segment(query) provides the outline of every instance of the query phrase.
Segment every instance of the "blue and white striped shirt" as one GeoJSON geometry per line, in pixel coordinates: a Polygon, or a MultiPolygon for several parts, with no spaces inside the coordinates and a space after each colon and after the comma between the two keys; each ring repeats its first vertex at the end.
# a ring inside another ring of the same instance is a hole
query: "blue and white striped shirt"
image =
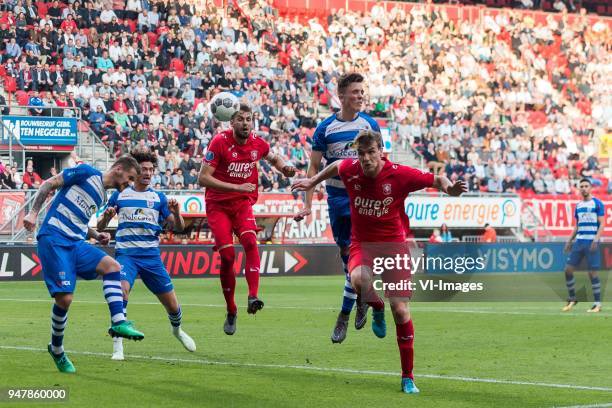
{"type": "MultiPolygon", "coordinates": [[[[333,114],[318,125],[314,133],[313,150],[322,152],[323,156],[326,160],[326,165],[348,158],[357,158],[357,154],[352,145],[355,138],[361,130],[372,130],[380,133],[380,128],[377,122],[365,113],[360,112],[356,118],[351,121],[342,121],[333,114]]],[[[327,179],[326,184],[327,194],[330,199],[337,197],[348,197],[346,191],[345,187],[339,176],[327,179]]]]}
{"type": "Polygon", "coordinates": [[[147,256],[159,255],[159,235],[162,230],[161,224],[170,214],[167,197],[163,193],[150,189],[143,192],[135,191],[131,186],[120,192],[113,193],[108,203],[108,207],[116,207],[119,220],[116,236],[116,254],[147,256]]]}
{"type": "Polygon", "coordinates": [[[53,235],[54,239],[72,242],[86,239],[88,230],[88,223],[91,217],[102,205],[106,199],[106,192],[103,184],[102,173],[89,165],[83,164],[62,171],[64,184],[55,197],[38,233],[38,237],[45,235],[53,235]]]}
{"type": "Polygon", "coordinates": [[[577,203],[574,215],[576,219],[578,228],[576,238],[577,241],[592,241],[596,234],[600,225],[598,221],[598,216],[604,216],[604,204],[598,199],[594,197],[587,201],[583,200],[577,203]]]}

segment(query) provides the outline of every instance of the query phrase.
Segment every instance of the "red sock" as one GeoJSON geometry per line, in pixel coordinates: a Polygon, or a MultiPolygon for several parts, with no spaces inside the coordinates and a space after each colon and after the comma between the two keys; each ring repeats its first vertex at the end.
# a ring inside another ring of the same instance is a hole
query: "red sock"
{"type": "Polygon", "coordinates": [[[222,248],[219,252],[221,259],[220,277],[223,294],[225,298],[228,313],[233,314],[237,314],[237,307],[235,303],[234,297],[236,282],[236,278],[233,270],[233,266],[235,257],[235,252],[233,246],[222,248]]]}
{"type": "Polygon", "coordinates": [[[367,304],[373,308],[374,310],[379,311],[384,309],[384,302],[371,285],[370,285],[369,289],[366,294],[365,296],[365,300],[367,304]]]}
{"type": "Polygon", "coordinates": [[[240,242],[244,249],[246,258],[245,265],[245,274],[248,286],[248,297],[257,297],[259,284],[260,260],[255,234],[248,232],[240,236],[240,242]]]}
{"type": "Polygon", "coordinates": [[[407,322],[402,324],[396,324],[397,343],[399,348],[402,371],[402,378],[409,378],[414,379],[413,374],[414,346],[414,327],[411,319],[407,322]]]}

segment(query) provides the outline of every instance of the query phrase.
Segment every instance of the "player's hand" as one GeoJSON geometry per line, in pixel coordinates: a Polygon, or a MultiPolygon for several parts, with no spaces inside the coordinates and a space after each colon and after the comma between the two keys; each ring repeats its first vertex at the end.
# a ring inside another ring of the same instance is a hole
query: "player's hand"
{"type": "Polygon", "coordinates": [[[116,207],[107,207],[103,214],[104,218],[108,220],[113,219],[116,214],[116,207]]]}
{"type": "Polygon", "coordinates": [[[461,180],[458,180],[452,185],[447,189],[447,194],[451,196],[459,196],[463,193],[467,192],[467,188],[465,182],[461,180]]]}
{"type": "Polygon", "coordinates": [[[297,172],[297,168],[290,166],[287,165],[282,168],[282,174],[286,177],[291,177],[295,176],[296,172],[297,172]]]}
{"type": "Polygon", "coordinates": [[[297,222],[299,222],[311,215],[311,208],[307,207],[305,207],[294,216],[294,220],[297,222]]]}
{"type": "Polygon", "coordinates": [[[251,183],[245,183],[236,186],[236,191],[239,192],[245,192],[249,193],[255,191],[256,187],[256,185],[251,183]]]}
{"type": "Polygon", "coordinates": [[[314,185],[311,178],[307,178],[305,179],[295,180],[291,187],[291,191],[306,191],[311,189],[315,186],[314,185]]]}
{"type": "Polygon", "coordinates": [[[598,242],[594,240],[593,240],[590,246],[590,250],[591,252],[595,252],[596,251],[598,246],[598,242]]]}
{"type": "Polygon", "coordinates": [[[180,211],[179,203],[178,202],[176,199],[173,198],[168,200],[168,206],[170,211],[174,214],[178,214],[180,211]]]}
{"type": "Polygon", "coordinates": [[[108,245],[110,241],[111,237],[110,233],[104,232],[102,232],[97,235],[96,240],[102,245],[108,245]]]}
{"type": "Polygon", "coordinates": [[[36,222],[37,214],[32,213],[28,213],[24,218],[23,221],[24,227],[25,227],[27,231],[32,232],[34,231],[36,224],[36,222]]]}
{"type": "Polygon", "coordinates": [[[569,242],[567,242],[564,248],[564,252],[567,253],[569,253],[571,249],[571,243],[569,242]]]}

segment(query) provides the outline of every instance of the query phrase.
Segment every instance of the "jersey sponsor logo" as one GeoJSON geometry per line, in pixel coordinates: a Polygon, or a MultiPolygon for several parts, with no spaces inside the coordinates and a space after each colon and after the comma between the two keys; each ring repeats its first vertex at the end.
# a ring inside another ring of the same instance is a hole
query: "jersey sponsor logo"
{"type": "Polygon", "coordinates": [[[357,210],[359,215],[373,216],[377,217],[381,217],[384,215],[389,213],[389,207],[394,201],[393,197],[388,197],[383,200],[378,200],[357,196],[354,201],[354,206],[357,210]]]}
{"type": "Polygon", "coordinates": [[[214,160],[215,157],[214,152],[208,150],[205,156],[205,160],[209,162],[214,160]]]}
{"type": "Polygon", "coordinates": [[[232,162],[228,167],[228,172],[230,177],[237,178],[245,178],[243,179],[249,178],[252,174],[253,170],[256,166],[256,162],[232,162]]]}
{"type": "Polygon", "coordinates": [[[392,192],[392,187],[390,183],[386,183],[382,185],[382,189],[384,194],[386,195],[390,195],[392,192]]]}
{"type": "Polygon", "coordinates": [[[75,198],[75,202],[78,207],[86,214],[88,218],[91,218],[92,214],[96,212],[97,208],[95,205],[90,205],[87,199],[76,193],[75,198]]]}
{"type": "Polygon", "coordinates": [[[140,208],[134,211],[130,214],[126,214],[126,211],[120,211],[119,218],[119,222],[127,221],[132,222],[145,222],[154,224],[158,222],[153,214],[148,214],[144,209],[140,208]]]}

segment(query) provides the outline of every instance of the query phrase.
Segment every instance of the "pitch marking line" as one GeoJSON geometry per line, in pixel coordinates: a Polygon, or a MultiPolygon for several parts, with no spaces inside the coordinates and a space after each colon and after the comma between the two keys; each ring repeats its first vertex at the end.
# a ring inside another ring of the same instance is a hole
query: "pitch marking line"
{"type": "Polygon", "coordinates": [[[584,405],[565,406],[563,407],[552,407],[555,408],[605,408],[612,407],[612,403],[600,403],[602,404],[584,405]]]}
{"type": "MultiPolygon", "coordinates": [[[[133,355],[126,356],[131,359],[151,361],[175,362],[197,364],[257,368],[286,369],[353,374],[389,376],[397,377],[398,373],[392,372],[343,368],[318,367],[312,366],[271,364],[249,363],[195,359],[172,358],[168,357],[133,355]]],[[[415,377],[466,382],[532,386],[543,387],[567,389],[612,392],[612,387],[583,386],[579,385],[549,383],[507,380],[458,376],[453,376],[430,374],[420,374],[415,377]]],[[[19,346],[4,346],[0,345],[0,349],[39,352],[47,352],[47,350],[42,348],[19,346]]],[[[97,352],[81,351],[66,351],[72,354],[109,358],[110,354],[97,352]]]]}
{"type": "MultiPolygon", "coordinates": [[[[556,316],[585,316],[588,314],[576,313],[567,313],[547,311],[537,312],[511,311],[479,310],[456,308],[458,309],[425,307],[423,308],[414,305],[410,308],[415,312],[450,313],[481,314],[510,315],[524,315],[541,316],[545,315],[556,316]]],[[[320,307],[298,306],[266,306],[266,309],[310,310],[317,311],[337,311],[337,307],[320,307]]],[[[0,302],[41,302],[51,304],[51,300],[45,299],[0,298],[0,302]]],[[[194,307],[225,308],[227,305],[214,304],[181,303],[181,306],[194,307]]],[[[158,306],[160,302],[144,302],[130,301],[130,305],[153,305],[158,306]]],[[[98,304],[107,304],[102,301],[95,301],[75,300],[71,303],[98,304]]],[[[604,312],[597,314],[606,316],[611,314],[604,312]]]]}

